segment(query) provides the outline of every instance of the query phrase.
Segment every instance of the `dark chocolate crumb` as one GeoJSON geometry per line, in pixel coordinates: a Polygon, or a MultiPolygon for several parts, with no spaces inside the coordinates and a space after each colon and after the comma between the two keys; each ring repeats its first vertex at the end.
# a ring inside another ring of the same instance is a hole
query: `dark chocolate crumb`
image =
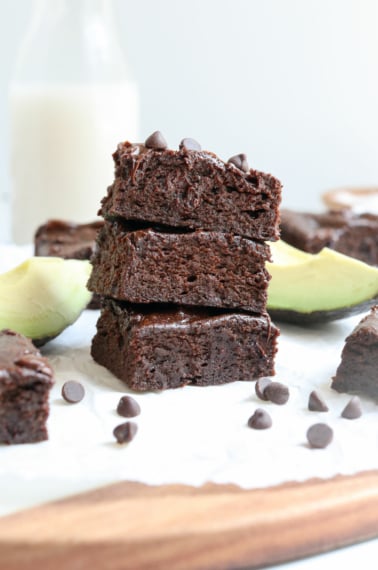
{"type": "Polygon", "coordinates": [[[248,172],[249,171],[249,167],[246,155],[242,153],[231,157],[227,162],[232,164],[244,172],[248,172]]]}
{"type": "Polygon", "coordinates": [[[272,382],[268,384],[264,390],[264,396],[270,401],[276,404],[281,405],[285,405],[289,398],[289,391],[288,387],[283,384],[279,382],[272,382]]]}
{"type": "Polygon", "coordinates": [[[119,425],[113,430],[113,434],[116,439],[118,443],[122,444],[123,443],[127,443],[133,440],[137,432],[138,427],[136,423],[132,422],[126,422],[119,425]]]}
{"type": "Polygon", "coordinates": [[[360,398],[357,396],[353,396],[345,407],[341,414],[342,417],[348,419],[356,419],[362,416],[362,412],[360,398]]]}
{"type": "Polygon", "coordinates": [[[327,405],[320,395],[314,390],[310,393],[308,404],[308,409],[311,411],[325,412],[329,411],[329,409],[327,405]]]}
{"type": "Polygon", "coordinates": [[[181,150],[185,150],[189,151],[190,150],[197,151],[201,151],[202,149],[201,145],[194,139],[192,138],[185,138],[180,142],[179,149],[181,150]]]}
{"type": "Polygon", "coordinates": [[[120,416],[131,418],[139,415],[141,411],[140,407],[137,401],[132,398],[133,397],[127,396],[123,396],[120,400],[117,407],[117,412],[120,416]]]}
{"type": "Polygon", "coordinates": [[[271,428],[272,424],[272,420],[269,414],[264,410],[259,408],[255,410],[253,415],[249,418],[248,422],[248,426],[254,429],[259,429],[259,430],[271,428]]]}
{"type": "Polygon", "coordinates": [[[151,149],[158,150],[163,150],[167,149],[167,143],[164,137],[160,131],[156,131],[153,133],[146,139],[145,144],[146,147],[151,149]]]}
{"type": "Polygon", "coordinates": [[[331,442],[333,438],[333,431],[331,427],[324,423],[318,423],[313,425],[308,429],[307,434],[307,439],[310,447],[319,449],[327,447],[331,442]]]}
{"type": "Polygon", "coordinates": [[[267,401],[268,399],[265,394],[265,390],[268,385],[272,382],[270,378],[266,377],[265,377],[258,379],[255,384],[255,392],[258,397],[262,400],[267,401]]]}
{"type": "Polygon", "coordinates": [[[85,392],[84,388],[82,384],[76,381],[68,381],[63,384],[61,393],[63,398],[70,403],[78,403],[84,398],[85,392]]]}

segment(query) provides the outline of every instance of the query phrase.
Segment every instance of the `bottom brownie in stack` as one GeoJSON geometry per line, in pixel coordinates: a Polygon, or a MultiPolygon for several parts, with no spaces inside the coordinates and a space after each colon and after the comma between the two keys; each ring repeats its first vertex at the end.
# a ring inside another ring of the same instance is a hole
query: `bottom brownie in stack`
{"type": "Polygon", "coordinates": [[[107,368],[134,390],[139,391],[173,388],[188,384],[211,385],[241,380],[252,380],[262,376],[274,374],[274,356],[277,350],[275,342],[280,331],[271,323],[268,314],[258,315],[209,309],[175,307],[171,305],[135,305],[104,298],[101,316],[97,324],[97,333],[92,342],[92,355],[95,361],[107,368]]]}

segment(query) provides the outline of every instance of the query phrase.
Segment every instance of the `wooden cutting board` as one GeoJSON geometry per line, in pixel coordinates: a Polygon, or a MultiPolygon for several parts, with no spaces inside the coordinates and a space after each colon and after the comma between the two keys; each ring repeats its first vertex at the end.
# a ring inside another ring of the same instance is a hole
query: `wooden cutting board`
{"type": "Polygon", "coordinates": [[[0,519],[0,570],[42,569],[67,570],[92,569],[111,570],[172,570],[256,568],[321,552],[378,536],[378,471],[370,471],[351,476],[340,476],[327,480],[314,479],[303,483],[295,483],[259,490],[243,490],[235,486],[209,484],[200,488],[178,485],[152,487],[137,483],[124,482],[9,516],[0,519]]]}

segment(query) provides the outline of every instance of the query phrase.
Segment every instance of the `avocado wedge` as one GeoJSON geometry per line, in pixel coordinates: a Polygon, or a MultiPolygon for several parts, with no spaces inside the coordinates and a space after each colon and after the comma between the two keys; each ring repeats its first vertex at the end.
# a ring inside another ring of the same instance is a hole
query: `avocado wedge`
{"type": "Polygon", "coordinates": [[[39,346],[58,335],[77,319],[90,300],[92,294],[85,288],[91,271],[91,266],[88,261],[74,260],[67,260],[51,257],[33,257],[7,272],[0,275],[0,329],[8,328],[20,333],[32,339],[35,344],[39,346]]]}
{"type": "Polygon", "coordinates": [[[272,262],[267,264],[267,269],[271,276],[271,280],[269,284],[267,309],[273,319],[300,324],[306,324],[336,320],[366,311],[373,305],[378,303],[378,268],[369,265],[355,259],[326,248],[322,250],[317,254],[310,254],[297,249],[280,240],[269,244],[272,252],[272,262]]]}

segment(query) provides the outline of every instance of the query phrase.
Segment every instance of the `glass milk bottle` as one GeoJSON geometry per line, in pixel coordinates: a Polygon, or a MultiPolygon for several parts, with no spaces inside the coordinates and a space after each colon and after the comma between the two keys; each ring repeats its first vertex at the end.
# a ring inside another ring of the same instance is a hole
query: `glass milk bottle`
{"type": "Polygon", "coordinates": [[[31,242],[36,228],[48,219],[57,218],[80,223],[95,220],[101,200],[113,178],[113,162],[111,156],[119,142],[125,140],[135,141],[138,137],[138,93],[125,62],[115,29],[111,0],[36,0],[31,25],[20,51],[9,95],[11,139],[12,211],[12,238],[17,243],[31,242]]]}

